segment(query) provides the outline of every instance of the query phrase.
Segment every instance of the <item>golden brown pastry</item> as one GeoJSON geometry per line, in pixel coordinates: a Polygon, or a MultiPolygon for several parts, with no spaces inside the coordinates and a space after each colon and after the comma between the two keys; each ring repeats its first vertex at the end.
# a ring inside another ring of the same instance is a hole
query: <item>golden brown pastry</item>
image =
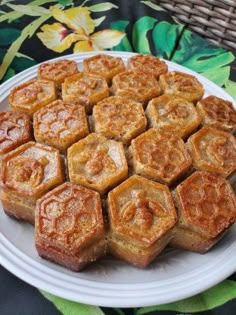
{"type": "Polygon", "coordinates": [[[128,60],[127,68],[131,70],[136,71],[145,72],[143,73],[154,75],[156,79],[160,79],[159,78],[160,75],[165,73],[168,71],[168,67],[166,63],[158,58],[154,56],[148,55],[137,54],[137,55],[130,57],[128,60]]]}
{"type": "Polygon", "coordinates": [[[34,112],[35,112],[49,103],[53,101],[57,98],[56,93],[55,85],[53,81],[39,80],[34,79],[29,81],[28,81],[17,86],[11,90],[9,97],[9,105],[12,111],[22,112],[28,114],[32,117],[34,112]]]}
{"type": "Polygon", "coordinates": [[[204,125],[208,125],[228,131],[235,131],[236,129],[236,111],[233,107],[233,106],[232,102],[227,101],[218,97],[212,95],[205,98],[198,102],[196,107],[200,114],[202,118],[202,124],[204,125]]]}
{"type": "Polygon", "coordinates": [[[24,220],[34,224],[35,210],[36,200],[49,190],[62,183],[64,179],[62,160],[58,150],[35,142],[29,142],[4,155],[2,162],[2,179],[3,187],[1,193],[1,199],[4,211],[8,214],[18,219],[24,220]]]}
{"type": "Polygon", "coordinates": [[[192,157],[193,161],[193,165],[196,170],[202,170],[210,172],[221,175],[226,177],[235,171],[236,167],[236,140],[233,135],[229,133],[209,126],[205,126],[197,132],[190,137],[187,142],[187,145],[192,157]]]}
{"type": "Polygon", "coordinates": [[[91,133],[90,135],[71,146],[68,150],[68,161],[69,177],[71,182],[82,185],[95,190],[102,194],[106,193],[111,188],[118,184],[128,176],[128,168],[122,143],[107,139],[99,134],[91,133]]]}
{"type": "Polygon", "coordinates": [[[40,256],[75,271],[79,271],[87,265],[95,261],[106,253],[107,243],[105,236],[105,232],[100,197],[98,193],[94,191],[81,186],[66,182],[48,193],[38,200],[36,209],[35,224],[35,242],[37,250],[40,256]]]}
{"type": "Polygon", "coordinates": [[[167,245],[183,249],[204,253],[220,240],[236,219],[236,199],[227,177],[233,183],[236,173],[236,139],[230,132],[235,132],[236,116],[232,103],[215,96],[204,97],[204,88],[195,76],[176,71],[169,73],[165,62],[153,56],[137,54],[128,59],[127,68],[121,58],[100,53],[83,61],[83,73],[78,70],[76,62],[64,59],[42,63],[38,68],[38,78],[23,83],[10,90],[9,101],[11,112],[0,112],[0,199],[6,214],[35,225],[35,244],[40,256],[72,270],[78,271],[107,253],[138,267],[147,267],[167,245]],[[178,209],[177,215],[174,200],[178,209]]]}
{"type": "Polygon", "coordinates": [[[191,102],[195,102],[201,99],[204,93],[204,90],[203,86],[198,80],[195,76],[181,72],[173,71],[174,72],[169,72],[160,76],[160,85],[163,93],[166,94],[174,94],[183,98],[191,102]]]}
{"type": "Polygon", "coordinates": [[[154,76],[146,73],[135,71],[126,71],[119,74],[114,77],[112,81],[112,85],[111,90],[114,95],[129,98],[135,101],[140,102],[145,105],[150,100],[155,97],[159,96],[161,92],[159,84],[154,76]]]}
{"type": "Polygon", "coordinates": [[[132,140],[129,152],[134,173],[141,175],[148,178],[165,184],[170,185],[188,171],[192,163],[190,156],[188,153],[184,143],[182,139],[176,135],[159,131],[155,129],[150,129],[133,140],[132,140]]]}
{"type": "Polygon", "coordinates": [[[33,117],[34,134],[35,138],[38,142],[53,146],[59,150],[64,153],[68,147],[80,139],[88,135],[89,131],[88,126],[87,119],[84,106],[74,103],[68,103],[61,100],[56,100],[35,113],[33,117]]]}
{"type": "Polygon", "coordinates": [[[1,184],[1,166],[2,156],[7,153],[16,148],[22,144],[32,140],[33,136],[32,128],[30,118],[27,114],[14,112],[0,112],[0,186],[1,184]]]}
{"type": "Polygon", "coordinates": [[[105,79],[101,75],[97,75],[83,72],[83,73],[76,74],[70,77],[66,78],[62,86],[62,97],[65,102],[77,102],[85,106],[86,112],[91,113],[93,107],[96,103],[104,98],[109,96],[109,92],[107,84],[105,79]]]}
{"type": "Polygon", "coordinates": [[[56,85],[57,88],[60,88],[65,79],[66,78],[70,76],[79,72],[77,67],[77,63],[75,61],[71,60],[62,59],[62,60],[46,62],[39,65],[38,70],[38,78],[42,80],[46,80],[53,81],[56,85]]]}
{"type": "Polygon", "coordinates": [[[196,130],[199,125],[201,121],[200,116],[192,103],[179,96],[174,95],[170,94],[165,94],[151,100],[148,104],[146,110],[146,114],[149,122],[149,126],[157,129],[161,131],[167,131],[186,139],[192,132],[196,130]]]}
{"type": "Polygon", "coordinates": [[[24,143],[32,140],[32,128],[30,118],[27,114],[14,112],[0,112],[0,160],[2,155],[7,153],[12,150],[24,143]]]}
{"type": "Polygon", "coordinates": [[[126,98],[117,96],[112,96],[99,102],[94,106],[93,111],[93,118],[94,128],[95,132],[100,134],[104,136],[109,139],[114,139],[118,141],[122,141],[124,144],[129,144],[132,139],[141,133],[146,130],[147,121],[144,112],[142,104],[126,98]]]}
{"type": "Polygon", "coordinates": [[[171,231],[176,222],[176,213],[172,198],[169,189],[164,185],[151,181],[140,176],[134,175],[108,193],[108,210],[110,227],[109,244],[109,250],[113,255],[134,265],[140,267],[145,267],[164,249],[172,237],[171,231]]]}
{"type": "Polygon", "coordinates": [[[215,176],[207,172],[195,172],[178,186],[177,187],[175,193],[175,199],[178,209],[178,223],[174,231],[174,237],[170,243],[171,246],[181,248],[187,250],[203,253],[210,249],[223,235],[227,229],[236,221],[236,200],[235,195],[228,181],[221,177],[215,176]]]}
{"type": "Polygon", "coordinates": [[[99,54],[92,57],[84,59],[83,64],[85,73],[86,72],[88,72],[96,74],[101,75],[105,78],[108,84],[110,84],[114,76],[119,73],[125,71],[125,66],[123,60],[119,57],[115,57],[108,55],[103,54],[99,54]]]}

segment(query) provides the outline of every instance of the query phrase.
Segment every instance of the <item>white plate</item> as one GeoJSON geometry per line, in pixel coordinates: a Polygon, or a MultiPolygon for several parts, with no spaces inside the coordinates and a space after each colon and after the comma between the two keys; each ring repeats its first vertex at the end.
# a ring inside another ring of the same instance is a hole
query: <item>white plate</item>
{"type": "MultiPolygon", "coordinates": [[[[84,271],[77,273],[72,272],[40,258],[37,253],[34,246],[34,231],[32,226],[13,220],[0,211],[0,263],[11,272],[20,278],[34,286],[61,297],[71,300],[94,305],[116,307],[136,307],[167,303],[182,299],[197,294],[218,283],[236,271],[236,225],[234,225],[224,239],[208,253],[203,255],[176,250],[169,250],[160,255],[147,269],[142,270],[112,258],[105,258],[90,266],[84,271]]],[[[7,98],[10,88],[36,76],[37,65],[15,76],[0,87],[0,94],[1,110],[5,110],[7,106],[7,98]]],[[[203,84],[207,94],[213,94],[235,102],[232,98],[216,85],[196,73],[174,63],[167,62],[170,70],[178,70],[195,75],[203,84]]],[[[81,69],[83,59],[96,53],[85,53],[81,54],[66,56],[67,59],[76,60],[81,69]]],[[[108,52],[114,56],[121,56],[125,62],[133,54],[122,52],[108,52]]]]}

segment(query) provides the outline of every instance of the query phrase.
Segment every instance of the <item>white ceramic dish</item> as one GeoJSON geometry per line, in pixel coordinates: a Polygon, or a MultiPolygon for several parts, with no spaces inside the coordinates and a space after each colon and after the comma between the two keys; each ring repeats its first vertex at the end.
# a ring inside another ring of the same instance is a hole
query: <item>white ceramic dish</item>
{"type": "MultiPolygon", "coordinates": [[[[168,250],[162,254],[146,269],[142,270],[131,266],[123,262],[108,257],[90,266],[85,270],[79,273],[72,272],[40,258],[37,253],[34,246],[34,230],[32,226],[13,220],[0,211],[0,263],[11,272],[23,280],[40,289],[64,298],[88,304],[111,307],[136,307],[167,303],[182,299],[197,294],[218,283],[236,271],[236,225],[234,225],[224,239],[208,253],[203,255],[176,250],[168,250]]],[[[12,87],[36,76],[37,65],[15,76],[0,87],[0,96],[1,110],[7,110],[7,99],[9,92],[12,87]]],[[[196,73],[174,63],[167,62],[170,70],[178,70],[195,75],[203,84],[207,95],[213,94],[235,102],[232,98],[216,85],[196,73]]],[[[80,68],[82,68],[82,60],[96,53],[85,53],[66,56],[66,58],[76,60],[80,68]]],[[[122,57],[125,62],[133,54],[121,52],[109,52],[110,55],[122,57]]]]}

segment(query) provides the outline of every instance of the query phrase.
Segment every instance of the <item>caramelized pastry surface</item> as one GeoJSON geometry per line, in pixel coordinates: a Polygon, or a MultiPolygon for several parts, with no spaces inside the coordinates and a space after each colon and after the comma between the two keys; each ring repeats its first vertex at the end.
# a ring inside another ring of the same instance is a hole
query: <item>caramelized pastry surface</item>
{"type": "Polygon", "coordinates": [[[53,81],[39,80],[35,79],[28,81],[17,86],[11,90],[9,97],[9,105],[12,111],[23,112],[28,114],[32,117],[33,113],[49,103],[53,101],[57,98],[56,93],[55,85],[53,81]]]}
{"type": "Polygon", "coordinates": [[[202,117],[202,124],[204,125],[208,125],[228,131],[232,131],[236,130],[236,111],[233,107],[233,104],[230,102],[215,96],[212,95],[205,98],[198,102],[196,107],[202,117]]]}
{"type": "Polygon", "coordinates": [[[79,270],[87,264],[97,259],[101,254],[105,254],[106,250],[105,232],[100,197],[98,193],[87,188],[66,182],[44,196],[37,201],[36,218],[36,245],[40,255],[74,270],[79,270]],[[96,247],[100,247],[99,251],[95,250],[96,247]]]}
{"type": "Polygon", "coordinates": [[[128,61],[127,68],[134,71],[139,71],[144,73],[154,75],[158,80],[160,75],[165,73],[168,71],[168,67],[166,63],[158,58],[150,55],[145,55],[139,54],[129,58],[128,61]]]}
{"type": "Polygon", "coordinates": [[[20,145],[31,140],[32,140],[32,130],[31,125],[30,118],[27,114],[14,112],[0,112],[0,155],[8,153],[10,150],[14,149],[20,145]]]}
{"type": "Polygon", "coordinates": [[[185,224],[196,225],[196,230],[201,233],[209,237],[215,237],[225,229],[233,222],[236,220],[236,200],[232,189],[229,183],[224,178],[213,176],[212,174],[205,172],[195,172],[181,184],[177,188],[177,196],[181,205],[183,219],[185,224]]]}
{"type": "Polygon", "coordinates": [[[61,160],[58,150],[35,142],[29,142],[22,145],[4,156],[2,162],[2,173],[4,186],[16,193],[35,198],[52,187],[61,182],[62,182],[63,178],[61,160]]]}
{"type": "Polygon", "coordinates": [[[74,61],[64,59],[66,60],[60,60],[53,62],[46,62],[38,66],[38,78],[42,80],[47,80],[55,82],[56,86],[59,87],[61,86],[65,79],[66,78],[78,72],[77,63],[74,61]]]}
{"type": "Polygon", "coordinates": [[[108,140],[104,137],[98,134],[93,133],[73,145],[68,150],[68,164],[70,181],[77,184],[80,184],[93,189],[103,194],[110,188],[117,184],[128,176],[128,168],[122,143],[117,142],[113,140],[108,140]]]}
{"type": "Polygon", "coordinates": [[[96,132],[110,139],[114,139],[118,141],[122,141],[124,144],[129,144],[132,138],[136,137],[136,136],[145,131],[147,123],[142,104],[126,98],[117,96],[112,96],[101,101],[94,106],[93,110],[94,128],[96,132]]]}
{"type": "Polygon", "coordinates": [[[83,63],[84,67],[84,71],[96,74],[101,75],[106,79],[107,83],[111,83],[112,78],[117,74],[126,70],[123,60],[119,57],[115,57],[103,54],[98,54],[98,55],[85,59],[83,63]]]}
{"type": "Polygon", "coordinates": [[[130,150],[133,168],[134,168],[134,172],[145,177],[164,183],[168,185],[172,184],[175,180],[187,172],[192,163],[190,156],[187,151],[183,140],[179,137],[170,133],[160,132],[155,129],[149,129],[149,130],[137,137],[136,139],[132,140],[130,150]]]}
{"type": "Polygon", "coordinates": [[[175,94],[182,97],[191,102],[195,102],[201,99],[204,93],[204,89],[202,85],[195,76],[181,72],[173,71],[174,72],[169,72],[160,76],[160,85],[163,93],[166,94],[175,94]]]}
{"type": "Polygon", "coordinates": [[[187,137],[198,127],[201,121],[200,116],[192,103],[182,98],[175,95],[170,94],[166,94],[156,98],[152,99],[148,104],[146,111],[150,126],[155,128],[161,131],[167,131],[179,136],[185,139],[187,137]]]}
{"type": "Polygon", "coordinates": [[[181,231],[183,241],[173,238],[172,245],[179,247],[183,247],[186,249],[203,252],[207,250],[212,246],[222,237],[222,233],[226,231],[231,224],[235,222],[236,218],[236,200],[235,195],[228,181],[221,177],[215,176],[207,172],[195,172],[178,186],[176,189],[175,196],[179,212],[179,221],[176,229],[181,231]],[[191,242],[188,242],[187,237],[188,233],[192,234],[191,242]]]}
{"type": "Polygon", "coordinates": [[[151,99],[160,95],[161,92],[159,84],[154,76],[146,73],[135,71],[126,71],[119,74],[114,77],[112,81],[112,92],[114,95],[126,97],[138,102],[145,104],[151,99]]]}
{"type": "Polygon", "coordinates": [[[83,106],[75,103],[68,103],[61,100],[56,100],[35,113],[33,119],[34,117],[34,134],[37,141],[41,143],[47,144],[59,149],[60,151],[65,152],[68,147],[80,139],[86,136],[89,132],[86,114],[83,106]]]}
{"type": "Polygon", "coordinates": [[[18,219],[27,221],[34,225],[36,200],[49,190],[62,183],[64,180],[62,161],[58,150],[50,147],[33,142],[29,142],[22,145],[4,156],[2,162],[2,184],[1,199],[3,207],[6,213],[17,218],[18,219]]]}
{"type": "Polygon", "coordinates": [[[101,53],[83,60],[83,73],[78,70],[76,62],[67,59],[42,63],[38,68],[38,78],[22,83],[9,92],[9,104],[11,112],[0,112],[0,198],[3,210],[9,215],[36,225],[35,244],[40,256],[75,271],[79,271],[88,264],[108,253],[137,267],[146,267],[169,245],[186,250],[204,253],[217,243],[236,220],[236,198],[227,178],[234,185],[236,171],[236,139],[234,135],[236,123],[236,112],[232,103],[213,95],[203,98],[205,88],[194,75],[176,71],[169,72],[165,62],[153,56],[137,54],[128,59],[127,69],[122,59],[101,53]],[[32,117],[34,138],[32,132],[32,117]]]}
{"type": "Polygon", "coordinates": [[[161,248],[165,247],[171,236],[168,234],[176,222],[176,214],[174,205],[169,191],[167,187],[158,183],[146,179],[140,176],[134,175],[108,193],[108,207],[110,227],[110,242],[111,252],[116,255],[116,253],[123,259],[128,261],[133,264],[142,267],[148,264],[157,254],[161,248]]]}
{"type": "Polygon", "coordinates": [[[62,86],[62,97],[64,101],[69,102],[76,102],[84,105],[87,113],[91,113],[92,108],[96,103],[104,98],[109,96],[109,92],[108,87],[106,81],[102,76],[84,72],[82,73],[76,74],[70,77],[66,78],[62,86]]]}
{"type": "Polygon", "coordinates": [[[209,126],[205,126],[197,132],[191,136],[188,140],[187,145],[193,159],[193,163],[194,167],[198,170],[202,170],[211,172],[217,174],[222,175],[226,177],[236,170],[236,141],[233,135],[229,133],[209,126]]]}

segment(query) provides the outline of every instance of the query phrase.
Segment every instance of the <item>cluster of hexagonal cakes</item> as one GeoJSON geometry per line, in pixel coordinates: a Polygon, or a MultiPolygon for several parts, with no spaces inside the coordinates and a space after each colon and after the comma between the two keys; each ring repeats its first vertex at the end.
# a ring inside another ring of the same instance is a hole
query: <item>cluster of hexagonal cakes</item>
{"type": "Polygon", "coordinates": [[[153,56],[135,55],[129,58],[127,65],[120,59],[103,53],[84,60],[82,72],[78,70],[76,62],[69,60],[42,63],[38,68],[38,78],[23,83],[12,90],[9,97],[10,112],[0,112],[0,171],[1,199],[4,211],[9,215],[35,225],[35,244],[40,256],[76,271],[108,253],[139,267],[146,267],[167,246],[203,253],[210,249],[225,233],[236,220],[236,197],[229,181],[236,171],[236,141],[232,133],[236,130],[236,112],[231,103],[216,96],[203,97],[204,89],[196,77],[182,72],[169,72],[165,62],[153,56]]]}

